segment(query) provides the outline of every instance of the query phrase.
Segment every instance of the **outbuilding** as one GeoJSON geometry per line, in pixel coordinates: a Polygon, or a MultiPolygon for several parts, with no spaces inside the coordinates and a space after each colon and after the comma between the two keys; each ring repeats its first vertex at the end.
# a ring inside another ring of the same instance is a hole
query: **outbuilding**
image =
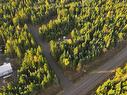
{"type": "Polygon", "coordinates": [[[8,75],[12,73],[13,71],[11,64],[12,63],[4,63],[4,64],[0,66],[0,77],[3,77],[8,75]]]}

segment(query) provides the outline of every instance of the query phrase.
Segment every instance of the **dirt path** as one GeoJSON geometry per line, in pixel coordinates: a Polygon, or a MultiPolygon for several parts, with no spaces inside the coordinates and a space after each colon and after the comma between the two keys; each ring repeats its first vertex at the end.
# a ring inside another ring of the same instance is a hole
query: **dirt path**
{"type": "Polygon", "coordinates": [[[50,53],[50,49],[49,44],[45,41],[43,41],[40,37],[38,33],[38,28],[35,26],[36,27],[30,26],[29,25],[29,29],[31,33],[34,37],[37,43],[42,46],[43,51],[44,55],[46,58],[50,66],[55,73],[60,82],[60,84],[62,87],[64,91],[68,91],[68,90],[73,84],[68,78],[64,76],[64,74],[61,68],[57,65],[59,63],[55,62],[55,61],[52,57],[50,53]]]}
{"type": "Polygon", "coordinates": [[[111,75],[116,68],[122,65],[124,65],[127,60],[127,47],[124,48],[124,49],[117,54],[115,55],[117,56],[111,57],[113,58],[109,60],[105,63],[103,63],[105,64],[101,66],[96,70],[92,71],[89,75],[83,78],[80,82],[76,83],[74,87],[73,87],[68,91],[69,92],[63,95],[86,95],[92,90],[99,84],[101,83],[111,75]]]}

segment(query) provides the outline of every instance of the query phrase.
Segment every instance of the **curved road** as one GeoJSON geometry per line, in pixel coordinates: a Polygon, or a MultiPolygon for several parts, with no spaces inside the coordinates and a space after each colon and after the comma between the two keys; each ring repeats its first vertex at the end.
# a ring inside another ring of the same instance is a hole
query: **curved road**
{"type": "Polygon", "coordinates": [[[100,84],[111,75],[116,68],[120,66],[124,65],[127,60],[127,47],[126,47],[119,52],[119,53],[115,55],[117,56],[114,56],[109,60],[101,66],[99,67],[95,70],[90,73],[82,78],[83,79],[78,82],[74,84],[64,76],[62,71],[58,66],[54,60],[52,58],[50,54],[50,49],[48,44],[44,41],[42,41],[37,32],[37,30],[35,30],[35,28],[30,27],[30,30],[33,35],[38,43],[39,44],[43,46],[43,50],[44,54],[46,57],[51,67],[55,72],[57,76],[60,81],[62,88],[63,86],[64,93],[57,94],[60,95],[89,95],[91,94],[87,94],[91,91],[98,85],[100,84]]]}
{"type": "Polygon", "coordinates": [[[37,27],[29,26],[29,30],[35,39],[37,43],[38,44],[42,46],[43,53],[47,60],[51,68],[55,73],[57,77],[60,82],[60,84],[62,87],[64,91],[68,91],[69,89],[73,84],[67,77],[65,77],[63,72],[61,68],[57,65],[59,63],[55,62],[55,61],[52,57],[50,53],[50,48],[49,44],[45,41],[43,41],[40,37],[38,33],[38,28],[37,27]]]}

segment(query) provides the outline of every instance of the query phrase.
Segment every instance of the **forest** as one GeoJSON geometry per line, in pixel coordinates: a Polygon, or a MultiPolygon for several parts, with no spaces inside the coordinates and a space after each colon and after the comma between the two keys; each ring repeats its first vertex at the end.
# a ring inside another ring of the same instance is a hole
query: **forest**
{"type": "MultiPolygon", "coordinates": [[[[35,89],[45,89],[46,86],[54,81],[54,77],[55,75],[48,64],[47,60],[43,54],[43,49],[37,43],[32,35],[29,30],[29,25],[37,25],[40,27],[38,32],[41,38],[49,42],[50,46],[50,51],[54,59],[64,68],[68,68],[72,70],[76,70],[77,69],[88,63],[86,61],[90,61],[103,53],[107,52],[111,48],[115,47],[122,41],[126,39],[127,35],[127,0],[90,0],[92,1],[86,0],[0,0],[0,47],[4,47],[3,54],[8,57],[13,58],[17,58],[21,60],[17,74],[17,80],[16,84],[13,82],[4,87],[0,88],[0,93],[4,95],[31,95],[35,89]]],[[[100,90],[101,86],[97,91],[97,95],[103,95],[103,93],[124,93],[125,91],[118,90],[118,92],[114,91],[115,84],[111,83],[112,80],[109,80],[106,84],[111,86],[104,91],[100,90]]],[[[126,88],[126,82],[121,82],[117,81],[118,86],[124,85],[126,88]]],[[[125,71],[127,70],[121,69],[119,70],[125,71]]],[[[121,89],[120,87],[117,89],[121,89]]]]}
{"type": "Polygon", "coordinates": [[[122,68],[120,68],[120,67],[116,69],[115,73],[113,77],[114,78],[111,78],[106,81],[101,85],[97,88],[96,93],[96,95],[126,95],[127,93],[127,65],[126,65],[122,68]]]}
{"type": "Polygon", "coordinates": [[[47,87],[45,86],[53,81],[53,79],[54,75],[52,71],[48,68],[47,62],[42,53],[42,51],[40,47],[37,47],[37,50],[36,48],[32,48],[26,52],[21,65],[20,69],[18,70],[17,77],[17,82],[12,82],[12,83],[7,85],[7,86],[2,88],[0,94],[3,95],[34,95],[33,92],[34,91],[47,87]]]}
{"type": "Polygon", "coordinates": [[[54,81],[54,74],[52,70],[50,68],[44,55],[43,56],[43,51],[41,47],[37,45],[36,41],[35,40],[31,34],[28,28],[28,24],[31,23],[37,23],[38,21],[36,18],[37,16],[38,20],[40,16],[43,19],[43,16],[45,15],[47,18],[46,14],[47,16],[52,8],[44,9],[40,6],[40,9],[37,8],[38,5],[44,5],[44,1],[42,0],[41,1],[35,0],[10,0],[1,0],[0,3],[0,47],[3,47],[3,52],[6,57],[14,58],[18,58],[21,62],[19,62],[19,66],[17,72],[17,79],[16,84],[12,79],[12,82],[7,85],[0,88],[0,94],[5,95],[30,95],[34,93],[34,91],[38,90],[39,89],[45,89],[46,86],[54,81]],[[41,14],[39,16],[38,11],[39,9],[41,14]],[[42,15],[42,12],[46,13],[42,15]],[[34,2],[38,1],[37,2],[37,3],[34,2]],[[47,12],[44,11],[48,10],[47,11],[47,12]]]}
{"type": "Polygon", "coordinates": [[[66,6],[62,8],[62,11],[58,14],[58,18],[56,19],[62,20],[60,25],[64,24],[64,21],[62,24],[63,18],[71,17],[68,22],[74,24],[69,26],[64,25],[66,27],[56,27],[58,22],[54,20],[46,25],[42,25],[39,32],[42,32],[39,34],[43,36],[41,37],[46,37],[48,40],[51,39],[50,43],[51,49],[52,54],[56,60],[58,60],[60,64],[61,62],[62,67],[66,68],[75,69],[80,67],[89,61],[104,53],[109,50],[109,49],[117,46],[119,42],[126,39],[127,33],[127,5],[124,0],[123,1],[115,0],[101,0],[97,1],[97,0],[90,2],[79,2],[73,3],[75,2],[65,5],[66,6]],[[49,27],[53,26],[52,27],[52,28],[49,27]],[[58,34],[58,39],[57,37],[58,34]]]}

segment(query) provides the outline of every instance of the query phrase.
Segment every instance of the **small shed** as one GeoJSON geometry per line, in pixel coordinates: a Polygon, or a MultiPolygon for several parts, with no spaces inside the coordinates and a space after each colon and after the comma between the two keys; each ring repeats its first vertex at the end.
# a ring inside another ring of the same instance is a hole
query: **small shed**
{"type": "Polygon", "coordinates": [[[13,72],[12,68],[11,63],[4,63],[4,64],[0,66],[0,77],[3,77],[12,73],[13,72]]]}

